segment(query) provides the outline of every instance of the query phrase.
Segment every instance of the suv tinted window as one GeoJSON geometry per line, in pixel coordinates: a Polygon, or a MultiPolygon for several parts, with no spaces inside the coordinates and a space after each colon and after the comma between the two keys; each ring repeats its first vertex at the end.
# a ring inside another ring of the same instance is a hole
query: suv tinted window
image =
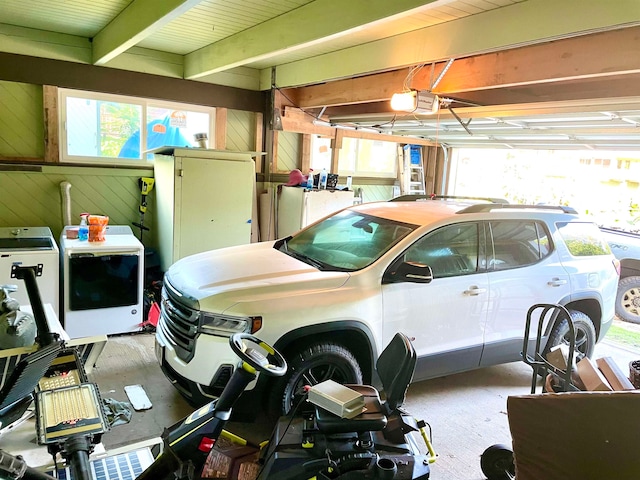
{"type": "Polygon", "coordinates": [[[567,246],[570,253],[575,256],[609,255],[611,251],[597,226],[593,223],[567,222],[558,224],[559,231],[567,246]]]}
{"type": "Polygon", "coordinates": [[[472,273],[476,272],[478,261],[478,225],[474,223],[462,223],[441,228],[422,238],[405,252],[405,261],[429,265],[432,269],[434,278],[448,277],[472,273]]]}
{"type": "Polygon", "coordinates": [[[533,221],[522,221],[505,220],[489,222],[493,241],[493,252],[489,251],[489,270],[501,270],[528,265],[535,263],[550,253],[550,240],[545,228],[541,223],[533,221]]]}

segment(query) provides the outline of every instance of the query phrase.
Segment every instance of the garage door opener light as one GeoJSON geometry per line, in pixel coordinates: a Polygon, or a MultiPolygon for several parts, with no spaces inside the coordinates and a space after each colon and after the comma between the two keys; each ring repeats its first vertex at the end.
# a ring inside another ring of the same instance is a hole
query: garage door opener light
{"type": "Polygon", "coordinates": [[[425,90],[411,90],[411,91],[393,94],[391,101],[391,108],[395,111],[401,111],[418,114],[434,114],[438,112],[440,105],[440,101],[439,97],[425,90]]]}

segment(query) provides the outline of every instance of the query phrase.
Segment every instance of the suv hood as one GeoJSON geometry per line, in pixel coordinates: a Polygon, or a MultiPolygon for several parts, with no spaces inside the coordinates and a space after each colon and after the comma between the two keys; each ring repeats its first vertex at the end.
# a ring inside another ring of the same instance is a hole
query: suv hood
{"type": "Polygon", "coordinates": [[[213,308],[218,311],[223,311],[238,302],[265,299],[265,297],[283,297],[306,291],[328,290],[338,288],[350,278],[349,272],[323,272],[301,261],[287,255],[273,248],[274,242],[262,242],[209,251],[183,258],[172,265],[167,272],[167,280],[173,287],[192,300],[206,303],[206,310],[213,308]]]}

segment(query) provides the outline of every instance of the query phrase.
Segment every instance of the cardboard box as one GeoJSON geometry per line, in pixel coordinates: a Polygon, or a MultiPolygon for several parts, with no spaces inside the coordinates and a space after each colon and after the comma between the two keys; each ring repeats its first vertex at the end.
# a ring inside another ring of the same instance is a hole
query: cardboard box
{"type": "Polygon", "coordinates": [[[614,391],[634,390],[635,388],[629,379],[625,376],[611,357],[604,357],[596,360],[596,364],[611,386],[614,391]]]}
{"type": "Polygon", "coordinates": [[[554,393],[518,396],[510,396],[507,401],[508,419],[512,437],[517,480],[640,480],[640,462],[637,454],[638,434],[640,430],[640,391],[621,392],[588,392],[554,393]]]}
{"type": "Polygon", "coordinates": [[[220,436],[208,456],[201,474],[201,478],[228,479],[238,479],[241,466],[245,463],[253,463],[257,461],[259,453],[258,449],[253,447],[236,443],[226,437],[220,436]]]}
{"type": "Polygon", "coordinates": [[[596,363],[588,357],[585,357],[579,361],[577,365],[577,372],[587,391],[613,391],[607,380],[599,369],[596,363]]]}
{"type": "Polygon", "coordinates": [[[563,371],[567,370],[568,359],[569,351],[569,346],[563,344],[552,347],[546,355],[546,360],[552,365],[556,368],[563,371]]]}

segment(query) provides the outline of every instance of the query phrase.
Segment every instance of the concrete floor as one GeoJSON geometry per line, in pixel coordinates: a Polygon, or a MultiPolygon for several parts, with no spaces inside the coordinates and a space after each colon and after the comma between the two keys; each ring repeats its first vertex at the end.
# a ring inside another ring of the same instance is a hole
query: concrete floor
{"type": "MultiPolygon", "coordinates": [[[[510,444],[511,439],[506,410],[507,396],[528,394],[530,390],[532,369],[522,362],[518,362],[412,384],[408,391],[405,409],[418,418],[423,419],[431,425],[433,433],[433,444],[440,457],[432,467],[431,478],[438,480],[479,480],[484,478],[480,468],[480,454],[489,446],[498,443],[510,444]]],[[[104,447],[109,450],[160,435],[164,427],[178,421],[191,412],[191,408],[162,374],[156,361],[153,348],[154,340],[153,333],[111,336],[89,379],[98,384],[102,397],[128,402],[123,386],[141,384],[153,405],[149,410],[133,412],[131,422],[116,426],[102,436],[104,447]]],[[[612,344],[602,343],[596,347],[596,357],[612,356],[623,372],[628,372],[628,361],[640,359],[640,353],[624,349],[612,344]]],[[[254,440],[263,440],[269,437],[271,425],[258,419],[255,424],[231,423],[227,429],[254,440]]],[[[0,439],[0,447],[12,451],[10,437],[0,439]]]]}
{"type": "MultiPolygon", "coordinates": [[[[431,478],[439,480],[479,480],[484,478],[480,468],[480,455],[489,446],[498,443],[510,444],[511,439],[506,410],[507,396],[529,394],[531,386],[532,369],[522,361],[416,383],[409,387],[405,407],[411,414],[428,422],[432,426],[434,446],[439,454],[439,460],[433,465],[431,478]]],[[[103,436],[103,442],[108,449],[160,435],[164,426],[176,421],[191,412],[191,408],[162,375],[155,359],[152,333],[111,337],[93,372],[93,381],[97,382],[103,397],[127,401],[123,386],[141,383],[154,406],[150,410],[134,412],[130,424],[117,426],[103,436]]],[[[640,358],[640,353],[605,342],[596,347],[596,357],[612,356],[623,372],[628,372],[628,362],[640,358]]],[[[257,424],[232,423],[227,429],[246,436],[249,430],[256,440],[268,438],[271,426],[258,420],[257,424]]]]}

